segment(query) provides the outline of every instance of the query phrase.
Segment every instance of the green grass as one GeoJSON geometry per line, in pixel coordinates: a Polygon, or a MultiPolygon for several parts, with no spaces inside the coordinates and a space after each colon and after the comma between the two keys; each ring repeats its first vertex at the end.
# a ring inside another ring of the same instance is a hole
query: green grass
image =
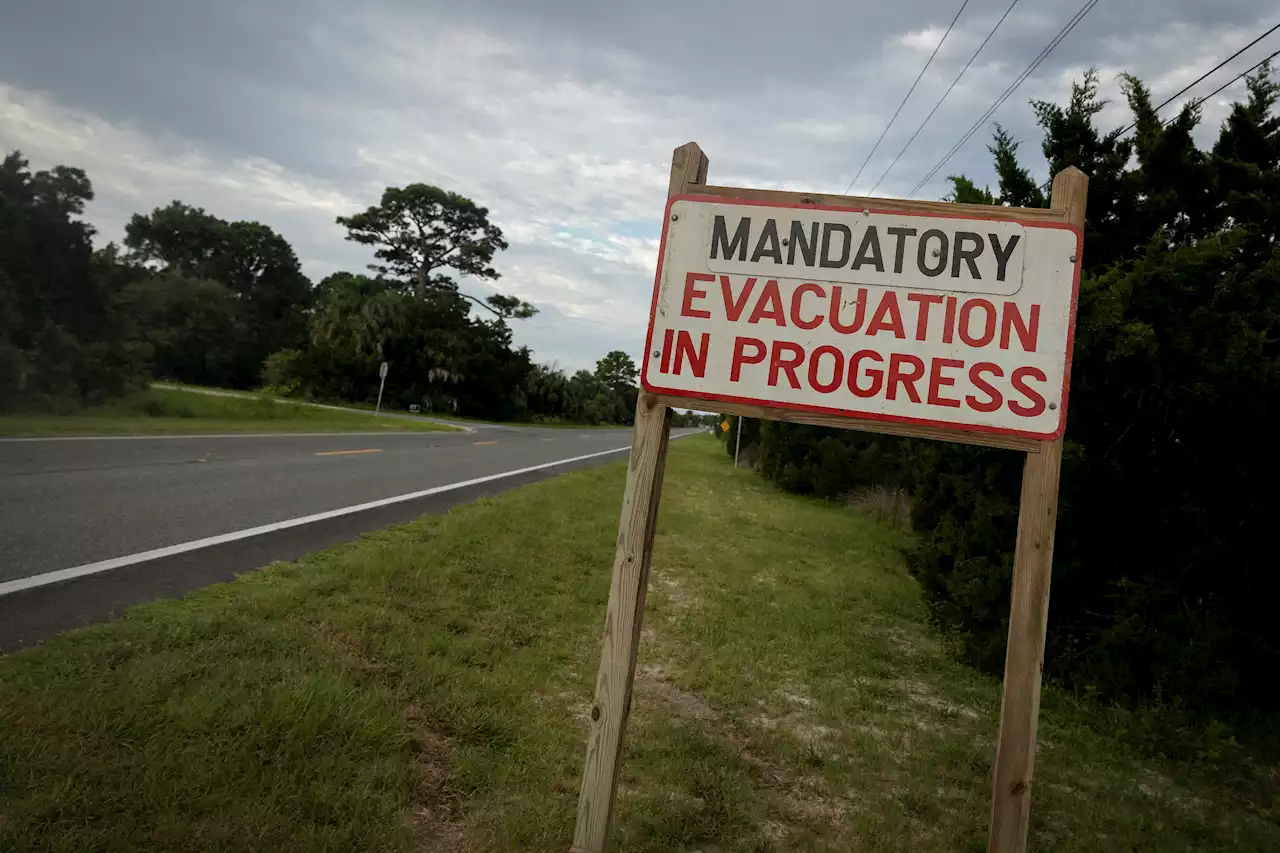
{"type": "Polygon", "coordinates": [[[372,416],[299,405],[280,404],[263,397],[221,397],[187,391],[152,388],[100,405],[88,407],[68,407],[61,411],[0,414],[0,435],[43,435],[209,433],[262,432],[432,431],[453,429],[446,426],[406,419],[379,419],[372,416]]]}
{"type": "MultiPolygon", "coordinates": [[[[618,463],[539,483],[198,592],[183,600],[136,607],[118,622],[61,635],[41,648],[0,660],[0,849],[51,851],[565,851],[570,841],[624,472],[618,463]]],[[[785,495],[730,462],[709,436],[672,444],[615,827],[616,851],[984,851],[989,771],[997,727],[1000,684],[954,662],[927,626],[919,594],[897,555],[903,535],[849,509],[785,495]]],[[[1060,851],[1280,850],[1276,769],[1235,753],[1210,761],[1179,763],[1140,755],[1123,736],[1128,715],[1046,691],[1032,820],[1032,849],[1060,851]]]]}

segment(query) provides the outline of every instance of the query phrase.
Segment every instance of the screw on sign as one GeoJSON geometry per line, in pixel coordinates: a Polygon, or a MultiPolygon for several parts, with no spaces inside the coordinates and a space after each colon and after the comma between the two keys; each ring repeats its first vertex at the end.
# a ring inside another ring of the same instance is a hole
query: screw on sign
{"type": "Polygon", "coordinates": [[[1087,178],[1072,167],[1054,177],[1051,208],[1037,209],[814,195],[707,185],[708,160],[694,142],[675,149],[655,285],[639,396],[573,842],[573,853],[603,853],[615,802],[658,511],[672,405],[737,415],[1015,449],[1026,453],[1015,553],[1008,647],[989,829],[989,853],[1022,853],[1026,848],[1063,434],[1066,419],[1087,178]]]}

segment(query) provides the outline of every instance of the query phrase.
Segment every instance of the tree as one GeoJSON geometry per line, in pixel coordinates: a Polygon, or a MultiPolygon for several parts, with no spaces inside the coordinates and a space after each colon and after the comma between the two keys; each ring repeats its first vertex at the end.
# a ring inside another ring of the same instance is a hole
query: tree
{"type": "Polygon", "coordinates": [[[596,378],[608,386],[616,392],[622,392],[635,387],[638,371],[637,367],[631,357],[623,351],[616,350],[609,353],[597,362],[595,373],[596,378]]]}
{"type": "Polygon", "coordinates": [[[1043,191],[1032,178],[1029,171],[1021,167],[1017,160],[1018,143],[998,122],[995,127],[993,144],[987,148],[994,155],[1000,193],[995,202],[1005,206],[1042,208],[1047,206],[1048,201],[1043,191]]]}
{"type": "Polygon", "coordinates": [[[487,210],[466,197],[424,183],[414,183],[402,188],[389,187],[384,192],[379,204],[357,214],[337,217],[337,223],[348,228],[348,240],[376,247],[374,256],[384,263],[370,267],[381,274],[396,276],[412,283],[413,292],[419,298],[425,298],[430,291],[446,291],[470,300],[501,318],[528,318],[537,312],[533,306],[514,297],[496,294],[483,300],[460,291],[450,272],[496,282],[500,275],[491,265],[496,253],[508,247],[500,229],[489,221],[487,210]]]}
{"type": "Polygon", "coordinates": [[[90,400],[121,393],[141,382],[145,349],[128,341],[128,325],[113,305],[119,280],[110,274],[113,257],[95,254],[92,245],[93,228],[79,218],[93,195],[92,185],[83,170],[61,165],[46,171],[31,172],[28,162],[16,151],[0,160],[0,404],[35,402],[55,396],[90,400]]]}
{"type": "Polygon", "coordinates": [[[466,303],[445,292],[430,291],[424,299],[408,292],[396,280],[339,272],[326,278],[317,287],[317,303],[310,322],[310,345],[303,354],[290,353],[271,358],[272,382],[315,397],[372,402],[378,388],[378,365],[385,360],[392,365],[384,400],[387,405],[423,405],[427,410],[497,418],[516,418],[526,414],[526,379],[532,367],[527,349],[511,347],[511,330],[502,322],[483,322],[471,316],[466,303]]]}
{"type": "MultiPolygon", "coordinates": [[[[255,385],[266,357],[277,350],[301,346],[306,334],[306,313],[311,304],[311,287],[290,244],[266,224],[246,221],[227,222],[195,207],[175,201],[146,215],[135,214],[127,224],[125,241],[132,261],[177,278],[220,282],[234,298],[236,337],[223,343],[221,349],[230,351],[230,371],[223,381],[239,388],[255,385]]],[[[176,375],[172,378],[199,381],[192,377],[176,375]]]]}
{"type": "Polygon", "coordinates": [[[991,205],[997,201],[988,188],[978,188],[974,182],[963,175],[957,176],[953,175],[948,177],[953,186],[952,192],[943,200],[955,203],[963,203],[991,205]]]}
{"type": "MultiPolygon", "coordinates": [[[[1076,81],[1065,104],[1034,103],[1051,172],[1075,164],[1091,176],[1072,370],[1071,407],[1064,449],[1045,677],[1107,697],[1144,703],[1170,700],[1195,710],[1276,712],[1280,703],[1269,676],[1280,668],[1280,627],[1270,605],[1280,594],[1271,529],[1280,510],[1280,455],[1267,451],[1280,411],[1280,122],[1275,110],[1280,89],[1267,68],[1248,80],[1248,98],[1234,105],[1209,152],[1193,143],[1200,113],[1192,107],[1164,122],[1157,116],[1145,86],[1130,76],[1121,82],[1132,117],[1133,137],[1098,128],[1097,73],[1076,81]]],[[[766,423],[760,429],[761,472],[785,488],[833,497],[864,484],[902,485],[911,492],[915,541],[908,558],[936,623],[951,631],[965,660],[997,673],[1004,663],[1013,550],[1016,536],[1021,460],[1003,451],[871,436],[839,436],[815,427],[766,423]]],[[[1016,141],[998,127],[991,149],[1003,204],[1035,204],[1038,184],[1018,162],[1016,141]]],[[[984,193],[962,175],[953,180],[955,200],[981,201],[984,193]]]]}
{"type": "Polygon", "coordinates": [[[152,349],[151,361],[154,375],[197,384],[220,386],[234,385],[239,380],[236,341],[244,335],[237,314],[236,297],[225,284],[214,280],[195,278],[175,271],[155,275],[145,275],[127,286],[120,296],[119,305],[143,331],[152,349]]]}

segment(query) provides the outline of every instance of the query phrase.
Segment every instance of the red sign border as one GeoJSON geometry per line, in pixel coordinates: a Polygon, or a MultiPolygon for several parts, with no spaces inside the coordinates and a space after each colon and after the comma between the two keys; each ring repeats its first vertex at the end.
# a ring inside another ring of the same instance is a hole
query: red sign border
{"type": "Polygon", "coordinates": [[[839,416],[855,419],[936,427],[957,432],[990,434],[1046,440],[1058,439],[1065,431],[1078,304],[1079,285],[1083,256],[1083,234],[1081,229],[1069,223],[976,216],[969,213],[915,212],[892,208],[851,207],[794,202],[790,203],[693,194],[671,196],[665,208],[641,377],[642,388],[651,393],[666,394],[694,401],[729,402],[787,410],[839,416]],[[774,208],[880,214],[921,218],[943,218],[1015,222],[1029,228],[1045,228],[1072,231],[1076,236],[1076,260],[1072,280],[1063,383],[1058,424],[1050,434],[1005,428],[957,424],[950,421],[911,417],[798,403],[790,403],[719,394],[692,397],[687,390],[661,387],[649,381],[648,368],[650,364],[659,293],[672,206],[679,201],[687,201],[774,208]]]}

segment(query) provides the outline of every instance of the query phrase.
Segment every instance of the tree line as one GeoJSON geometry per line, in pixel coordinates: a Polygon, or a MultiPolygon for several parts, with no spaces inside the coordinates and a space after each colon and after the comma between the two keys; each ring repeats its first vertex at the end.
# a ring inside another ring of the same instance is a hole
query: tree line
{"type": "MultiPolygon", "coordinates": [[[[1233,105],[1210,149],[1199,148],[1192,137],[1202,117],[1196,105],[1162,121],[1140,79],[1122,79],[1134,132],[1099,128],[1098,74],[1092,71],[1074,85],[1067,103],[1032,102],[1051,175],[1073,164],[1091,177],[1064,459],[1045,674],[1069,687],[1126,702],[1172,704],[1195,710],[1273,713],[1280,707],[1272,676],[1280,670],[1280,623],[1272,613],[1280,588],[1271,526],[1280,514],[1280,456],[1271,442],[1280,410],[1280,89],[1266,67],[1247,83],[1247,98],[1233,105]]],[[[1012,452],[761,421],[745,426],[744,436],[764,475],[789,490],[836,498],[866,487],[891,486],[909,491],[915,540],[907,558],[937,622],[954,635],[965,659],[995,674],[1003,669],[1022,457],[1012,452]]],[[[1018,160],[1018,143],[998,125],[990,148],[997,178],[995,191],[963,175],[953,176],[950,202],[1047,207],[1047,191],[1018,160]]]]}
{"type": "Polygon", "coordinates": [[[143,387],[154,378],[240,389],[263,387],[278,393],[308,399],[372,403],[378,394],[380,364],[390,364],[384,405],[484,418],[628,425],[633,420],[637,391],[635,362],[623,351],[610,352],[591,370],[568,375],[552,365],[536,364],[527,348],[513,346],[510,322],[534,315],[533,305],[502,293],[479,298],[461,290],[456,277],[497,281],[494,259],[508,245],[486,209],[458,194],[424,184],[387,189],[377,205],[338,220],[348,239],[371,247],[376,262],[368,272],[337,272],[312,285],[288,241],[270,227],[257,222],[229,221],[179,201],[129,219],[121,245],[94,246],[95,229],[83,218],[94,191],[85,171],[66,165],[34,172],[19,151],[0,162],[0,409],[62,410],[97,402],[143,387]]]}

